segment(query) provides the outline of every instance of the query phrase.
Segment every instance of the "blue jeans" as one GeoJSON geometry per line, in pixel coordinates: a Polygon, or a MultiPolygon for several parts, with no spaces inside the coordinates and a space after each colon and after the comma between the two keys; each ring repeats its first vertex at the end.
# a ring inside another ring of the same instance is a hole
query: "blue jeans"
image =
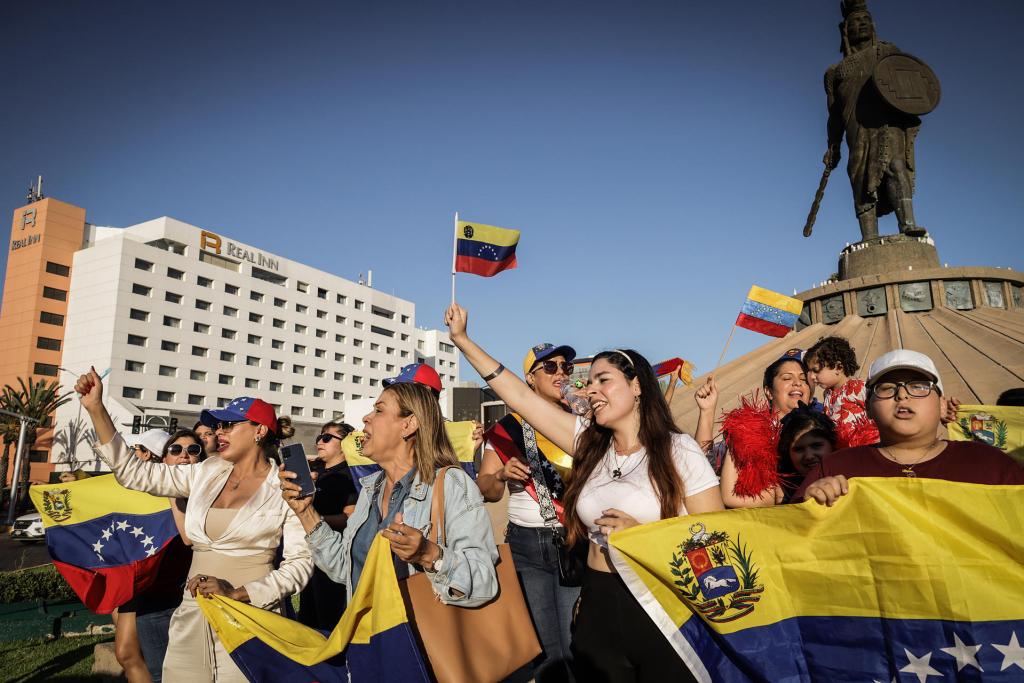
{"type": "Polygon", "coordinates": [[[516,568],[523,586],[526,601],[544,653],[534,662],[534,676],[537,683],[552,683],[572,680],[569,666],[571,658],[570,649],[570,628],[574,606],[580,594],[580,587],[567,587],[560,585],[557,556],[550,529],[520,527],[510,523],[507,529],[507,538],[516,568]]]}
{"type": "Polygon", "coordinates": [[[164,609],[136,615],[136,626],[139,643],[146,666],[154,683],[160,683],[162,679],[162,671],[164,658],[168,645],[169,622],[176,607],[171,607],[164,609]]]}

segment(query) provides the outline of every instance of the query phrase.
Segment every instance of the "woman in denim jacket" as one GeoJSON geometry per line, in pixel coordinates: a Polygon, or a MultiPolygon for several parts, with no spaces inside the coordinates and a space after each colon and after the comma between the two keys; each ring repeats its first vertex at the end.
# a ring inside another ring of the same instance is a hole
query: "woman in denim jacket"
{"type": "Polygon", "coordinates": [[[306,539],[315,564],[333,580],[346,585],[351,600],[373,539],[378,532],[390,542],[393,554],[402,561],[395,566],[400,579],[419,571],[425,572],[443,603],[473,608],[494,599],[498,585],[495,566],[498,557],[488,516],[480,492],[471,478],[462,470],[446,434],[436,396],[424,385],[413,383],[393,383],[382,392],[370,414],[364,417],[363,454],[381,466],[381,471],[362,478],[356,507],[342,533],[331,529],[311,506],[312,497],[297,498],[299,487],[290,481],[296,476],[287,470],[280,473],[282,496],[294,510],[307,533],[306,539]],[[436,544],[429,524],[434,479],[439,468],[451,466],[445,476],[445,545],[436,544]]]}

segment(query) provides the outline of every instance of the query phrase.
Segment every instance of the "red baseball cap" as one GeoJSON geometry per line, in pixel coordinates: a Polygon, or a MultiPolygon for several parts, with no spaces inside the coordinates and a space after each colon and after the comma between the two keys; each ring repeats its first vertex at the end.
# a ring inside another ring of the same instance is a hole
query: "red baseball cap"
{"type": "Polygon", "coordinates": [[[433,368],[423,363],[413,363],[403,367],[398,375],[392,378],[384,379],[382,382],[385,387],[398,383],[417,383],[428,387],[438,394],[442,391],[442,384],[439,376],[433,368]]]}
{"type": "Polygon", "coordinates": [[[221,409],[208,409],[201,411],[200,422],[214,430],[219,422],[239,422],[248,420],[265,426],[272,432],[277,432],[277,422],[273,406],[259,399],[250,397],[240,397],[233,400],[221,409]]]}

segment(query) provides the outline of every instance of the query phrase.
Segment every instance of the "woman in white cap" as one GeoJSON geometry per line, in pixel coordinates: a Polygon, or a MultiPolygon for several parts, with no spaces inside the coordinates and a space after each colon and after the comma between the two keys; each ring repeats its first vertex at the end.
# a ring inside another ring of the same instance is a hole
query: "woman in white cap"
{"type": "Polygon", "coordinates": [[[218,452],[199,464],[174,466],[141,461],[131,456],[102,402],[102,384],[94,369],[79,378],[75,388],[94,425],[99,445],[97,451],[123,486],[160,496],[189,498],[184,524],[194,551],[184,598],[171,619],[168,647],[163,666],[163,678],[172,681],[247,681],[201,614],[194,596],[219,594],[266,609],[281,610],[289,597],[303,588],[312,573],[312,563],[299,521],[280,497],[278,477],[271,460],[277,459],[280,441],[295,433],[288,418],[277,418],[271,405],[249,396],[235,399],[222,409],[202,411],[200,419],[218,433],[218,452]],[[274,558],[283,539],[283,561],[274,570],[274,558]]]}
{"type": "Polygon", "coordinates": [[[944,410],[943,386],[937,368],[928,356],[911,350],[897,349],[884,354],[870,366],[867,382],[868,414],[878,426],[881,441],[878,445],[843,449],[825,457],[818,468],[810,472],[795,496],[796,500],[808,498],[829,506],[849,491],[848,478],[861,476],[886,477],[919,477],[980,484],[1024,484],[1024,470],[998,448],[974,441],[950,441],[940,438],[939,431],[944,410]]]}

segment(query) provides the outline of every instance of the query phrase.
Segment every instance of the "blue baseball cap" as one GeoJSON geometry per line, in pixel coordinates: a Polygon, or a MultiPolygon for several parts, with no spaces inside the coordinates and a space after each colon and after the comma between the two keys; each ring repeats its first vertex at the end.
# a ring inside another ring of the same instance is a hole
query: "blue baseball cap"
{"type": "Polygon", "coordinates": [[[219,422],[239,422],[248,420],[265,426],[272,432],[277,432],[277,421],[273,407],[264,401],[251,397],[239,397],[234,399],[223,408],[203,410],[200,415],[200,422],[214,430],[219,422]]]}
{"type": "Polygon", "coordinates": [[[538,363],[549,357],[557,355],[562,355],[566,361],[573,361],[576,356],[575,350],[571,347],[567,345],[556,346],[549,343],[543,343],[536,346],[532,347],[525,357],[523,363],[524,375],[530,373],[538,363]]]}
{"type": "Polygon", "coordinates": [[[438,373],[431,367],[423,363],[414,363],[402,367],[398,375],[394,377],[382,380],[383,386],[387,387],[393,384],[402,383],[414,383],[426,386],[438,394],[442,391],[442,384],[438,373]]]}

